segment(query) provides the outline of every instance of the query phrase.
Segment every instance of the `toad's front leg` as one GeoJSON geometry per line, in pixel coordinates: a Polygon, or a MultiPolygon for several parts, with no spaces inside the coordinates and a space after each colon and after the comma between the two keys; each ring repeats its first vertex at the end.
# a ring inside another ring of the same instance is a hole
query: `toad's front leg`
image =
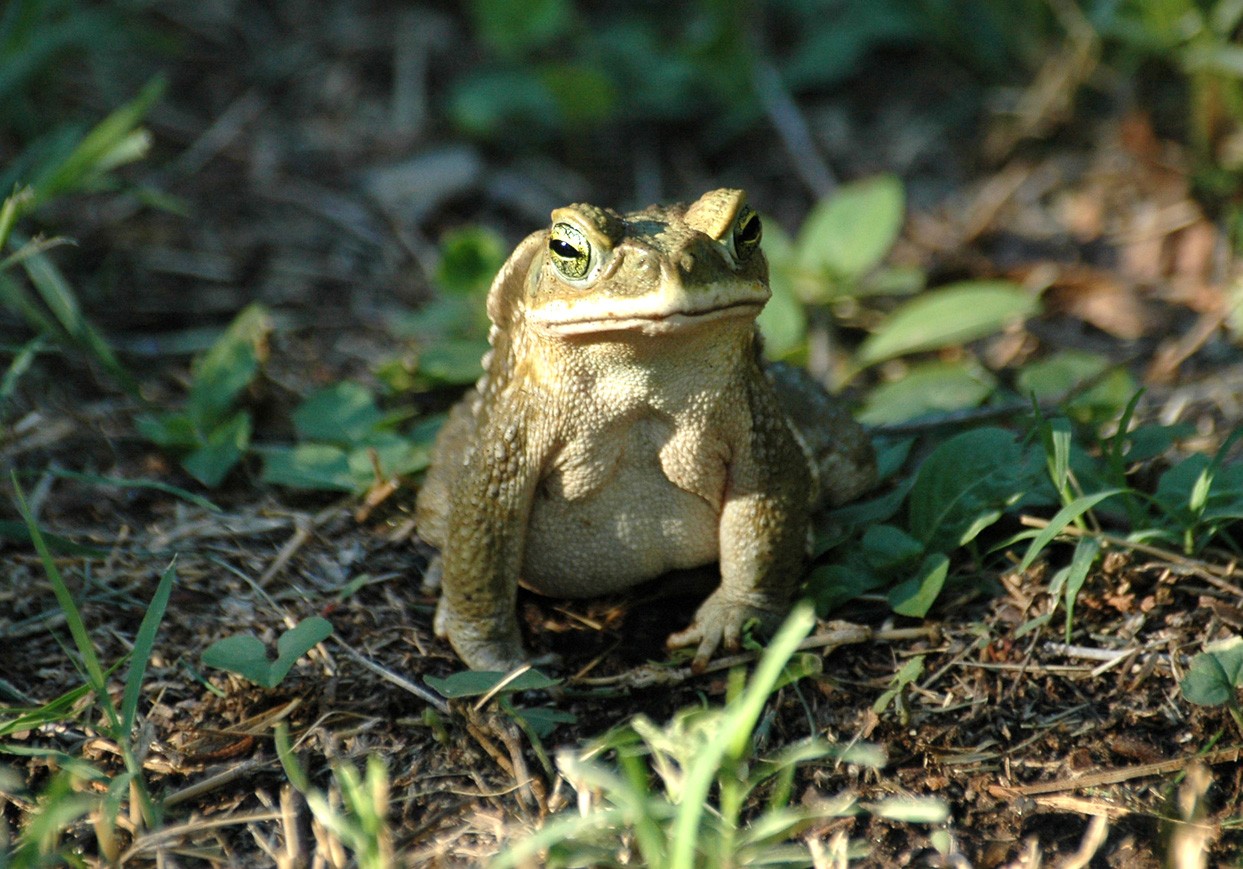
{"type": "Polygon", "coordinates": [[[717,649],[738,650],[746,621],[755,618],[766,628],[774,628],[788,611],[805,559],[809,514],[809,479],[803,456],[780,415],[767,425],[755,426],[729,473],[729,491],[722,510],[719,539],[721,584],[700,607],[688,629],[669,636],[669,648],[697,647],[691,669],[701,672],[717,649]]]}
{"type": "Polygon", "coordinates": [[[525,423],[481,427],[475,448],[469,451],[450,504],[447,541],[442,554],[442,589],[435,620],[436,634],[447,639],[464,662],[472,669],[505,671],[526,662],[527,654],[523,646],[516,613],[516,595],[532,499],[538,479],[538,460],[525,423]]]}

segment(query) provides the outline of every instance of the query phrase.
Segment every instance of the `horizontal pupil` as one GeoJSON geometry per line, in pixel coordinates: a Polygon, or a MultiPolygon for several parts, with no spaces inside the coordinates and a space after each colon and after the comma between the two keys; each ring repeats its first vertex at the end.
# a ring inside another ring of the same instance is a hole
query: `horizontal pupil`
{"type": "Polygon", "coordinates": [[[579,251],[566,241],[558,239],[555,239],[550,242],[550,249],[557,255],[564,258],[577,258],[583,256],[579,251]]]}

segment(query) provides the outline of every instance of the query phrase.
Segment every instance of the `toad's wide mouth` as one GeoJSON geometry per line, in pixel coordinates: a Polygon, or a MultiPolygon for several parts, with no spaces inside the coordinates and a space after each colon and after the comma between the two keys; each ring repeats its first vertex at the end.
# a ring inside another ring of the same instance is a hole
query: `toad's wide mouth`
{"type": "Polygon", "coordinates": [[[764,306],[764,301],[742,301],[701,310],[652,313],[626,310],[581,312],[540,310],[530,313],[529,320],[542,331],[563,336],[585,335],[614,332],[637,333],[647,335],[659,335],[694,329],[723,320],[754,320],[764,306]]]}

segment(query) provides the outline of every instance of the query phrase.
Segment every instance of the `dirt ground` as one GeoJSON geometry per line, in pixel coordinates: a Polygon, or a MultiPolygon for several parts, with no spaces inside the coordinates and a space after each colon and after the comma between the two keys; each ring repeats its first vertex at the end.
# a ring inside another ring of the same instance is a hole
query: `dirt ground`
{"type": "MultiPolygon", "coordinates": [[[[143,207],[135,196],[91,197],[81,213],[56,215],[78,246],[56,253],[67,273],[102,276],[79,288],[89,315],[116,343],[156,404],[181,402],[195,330],[220,327],[255,298],[275,310],[278,324],[262,381],[251,397],[260,441],[288,438],[288,409],[311,388],[369,372],[401,351],[392,323],[429,297],[438,234],[465,221],[492,225],[513,242],[545,221],[550,207],[582,199],[619,206],[686,197],[722,184],[745,184],[765,212],[794,227],[814,199],[768,118],[715,150],[671,128],[588,137],[575,153],[514,152],[457,138],[434,109],[439,87],[466,58],[413,37],[408,13],[376,7],[320,18],[282,1],[244,17],[211,3],[169,5],[155,23],[184,42],[165,65],[170,90],[150,119],[156,153],[133,174],[181,200],[185,216],[143,207]],[[397,104],[391,79],[395,63],[411,63],[433,106],[397,104]]],[[[430,630],[434,599],[419,583],[427,554],[414,539],[412,490],[401,490],[359,521],[354,499],[292,493],[261,484],[249,464],[208,496],[223,509],[216,514],[158,490],[95,485],[59,470],[196,485],[133,429],[137,403],[110,389],[82,362],[58,357],[26,377],[2,438],[5,470],[18,469],[43,529],[105,552],[59,559],[105,662],[125,655],[164,566],[175,556],[178,579],[149,672],[143,709],[148,779],[169,808],[168,829],[136,840],[130,865],[272,865],[286,835],[307,837],[306,821],[282,816],[285,778],[272,747],[272,724],[287,721],[318,784],[327,784],[327,761],[381,756],[390,772],[393,846],[412,865],[474,865],[575,801],[508,717],[462,705],[436,713],[415,687],[460,665],[430,630]],[[277,631],[313,613],[329,617],[335,633],[272,691],[199,665],[201,650],[218,638],[248,629],[272,645],[277,631]]],[[[775,747],[815,733],[839,745],[864,740],[883,746],[888,762],[877,772],[846,765],[809,765],[796,780],[800,798],[849,792],[869,803],[890,795],[937,795],[951,806],[952,855],[937,852],[928,828],[863,816],[832,821],[812,833],[826,840],[840,831],[867,844],[866,866],[1157,866],[1178,849],[1206,847],[1213,866],[1242,860],[1240,739],[1225,709],[1189,706],[1177,684],[1203,640],[1243,630],[1243,575],[1224,552],[1192,560],[1161,550],[1114,547],[1077,599],[1074,643],[1063,642],[1060,612],[1045,630],[1018,630],[1054,605],[1046,589],[1057,562],[1005,573],[957,561],[955,573],[974,577],[919,622],[865,599],[834,615],[872,633],[872,638],[827,651],[821,676],[780,691],[765,718],[763,744],[775,747]],[[924,676],[880,716],[871,707],[903,662],[924,654],[924,676]]],[[[1243,354],[1220,337],[1227,240],[1191,192],[1186,158],[1143,113],[1121,106],[987,160],[977,145],[988,119],[928,130],[926,107],[957,85],[949,69],[913,77],[905,55],[850,91],[799,104],[821,139],[827,160],[844,178],[889,169],[907,178],[912,210],[894,258],[938,277],[1047,274],[1046,315],[982,350],[1004,361],[1041,346],[1099,349],[1127,362],[1149,389],[1139,412],[1148,419],[1194,423],[1189,449],[1213,450],[1243,418],[1243,354]]],[[[549,751],[580,744],[641,711],[656,720],[725,692],[723,672],[645,688],[626,679],[694,609],[695,598],[649,594],[585,603],[521,599],[532,646],[561,653],[569,678],[557,703],[578,718],[545,741],[549,751]]],[[[83,683],[64,651],[63,619],[34,552],[8,543],[0,593],[0,688],[5,703],[35,706],[83,683]]],[[[26,743],[119,766],[87,718],[72,726],[24,733],[26,743]]],[[[419,21],[463,40],[463,21],[444,8],[419,21]]],[[[451,393],[402,397],[412,412],[443,408],[451,393]]],[[[50,772],[45,760],[22,760],[26,782],[36,788],[50,772]]],[[[27,805],[1,796],[5,820],[16,825],[27,805]]]]}

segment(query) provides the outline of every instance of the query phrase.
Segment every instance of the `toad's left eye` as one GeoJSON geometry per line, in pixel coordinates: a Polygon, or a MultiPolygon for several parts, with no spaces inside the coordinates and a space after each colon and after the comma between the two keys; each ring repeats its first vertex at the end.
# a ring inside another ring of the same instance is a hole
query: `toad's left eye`
{"type": "Polygon", "coordinates": [[[739,260],[747,259],[759,246],[762,236],[762,225],[758,214],[749,207],[745,207],[735,222],[733,234],[733,242],[734,250],[739,260]]]}
{"type": "Polygon", "coordinates": [[[581,280],[587,275],[591,265],[592,246],[582,231],[569,223],[557,222],[551,228],[548,246],[554,267],[568,280],[581,280]]]}

